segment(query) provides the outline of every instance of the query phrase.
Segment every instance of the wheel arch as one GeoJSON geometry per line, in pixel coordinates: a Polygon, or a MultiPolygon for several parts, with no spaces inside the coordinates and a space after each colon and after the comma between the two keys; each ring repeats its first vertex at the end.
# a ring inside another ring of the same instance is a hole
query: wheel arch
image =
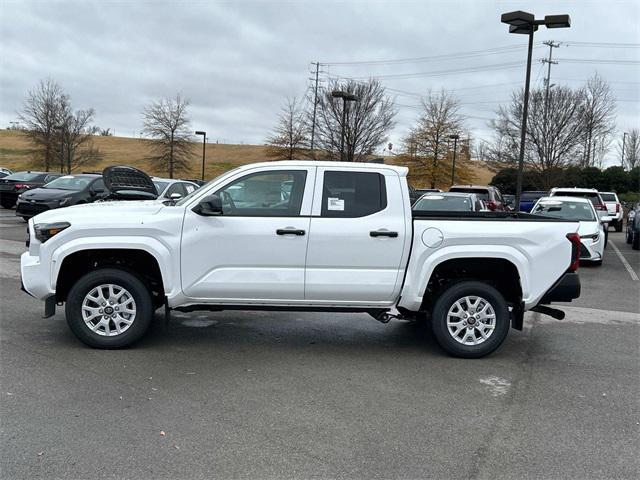
{"type": "Polygon", "coordinates": [[[56,293],[56,301],[61,302],[65,301],[66,297],[74,282],[82,275],[100,268],[111,267],[124,269],[135,275],[145,282],[153,293],[157,303],[161,303],[173,287],[170,266],[166,263],[163,255],[149,246],[143,247],[131,245],[114,247],[98,246],[69,249],[64,252],[58,252],[53,258],[52,284],[56,293]]]}

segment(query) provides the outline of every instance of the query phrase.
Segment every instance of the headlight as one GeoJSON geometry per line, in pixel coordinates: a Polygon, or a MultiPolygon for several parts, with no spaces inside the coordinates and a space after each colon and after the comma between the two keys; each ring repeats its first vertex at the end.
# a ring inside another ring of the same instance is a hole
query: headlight
{"type": "Polygon", "coordinates": [[[633,210],[629,212],[628,217],[631,220],[635,218],[636,212],[633,210]]]}
{"type": "Polygon", "coordinates": [[[38,240],[42,243],[46,242],[49,239],[62,231],[71,225],[67,222],[55,222],[57,223],[42,224],[38,224],[34,225],[35,235],[38,240]]]}
{"type": "Polygon", "coordinates": [[[67,204],[71,201],[71,197],[66,197],[59,200],[59,206],[63,206],[67,204]]]}
{"type": "Polygon", "coordinates": [[[599,238],[599,233],[595,233],[595,234],[586,235],[579,237],[582,239],[589,239],[594,241],[592,242],[597,242],[599,238]]]}

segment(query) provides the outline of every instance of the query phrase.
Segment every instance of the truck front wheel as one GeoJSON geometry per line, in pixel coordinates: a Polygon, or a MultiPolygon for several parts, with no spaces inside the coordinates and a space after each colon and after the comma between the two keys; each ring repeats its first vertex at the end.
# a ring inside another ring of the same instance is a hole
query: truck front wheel
{"type": "Polygon", "coordinates": [[[79,340],[93,348],[114,349],[127,347],[142,337],[149,326],[154,312],[151,295],[145,284],[138,278],[127,271],[115,268],[103,268],[86,274],[75,283],[68,294],[65,312],[68,325],[79,340]]]}
{"type": "Polygon", "coordinates": [[[431,326],[433,333],[441,347],[453,356],[468,358],[476,358],[484,356],[492,352],[500,346],[506,337],[510,326],[510,318],[507,304],[501,293],[493,287],[485,283],[477,281],[464,281],[453,285],[446,289],[439,297],[434,305],[431,326]]]}

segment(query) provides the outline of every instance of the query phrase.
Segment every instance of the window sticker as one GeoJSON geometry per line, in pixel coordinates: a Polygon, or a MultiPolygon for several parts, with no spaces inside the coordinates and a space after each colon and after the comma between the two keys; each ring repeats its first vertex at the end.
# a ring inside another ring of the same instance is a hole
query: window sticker
{"type": "Polygon", "coordinates": [[[344,200],[342,199],[337,198],[333,197],[329,197],[328,200],[327,208],[328,210],[339,211],[344,211],[344,200]]]}

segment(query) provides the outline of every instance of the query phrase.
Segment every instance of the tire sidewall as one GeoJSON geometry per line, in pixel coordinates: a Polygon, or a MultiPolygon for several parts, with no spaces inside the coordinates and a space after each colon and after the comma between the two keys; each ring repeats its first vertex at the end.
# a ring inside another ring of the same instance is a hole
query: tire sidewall
{"type": "Polygon", "coordinates": [[[76,337],[84,343],[95,348],[122,348],[131,345],[142,337],[150,325],[154,311],[151,296],[147,287],[139,278],[127,271],[115,268],[103,268],[86,274],[75,283],[68,294],[65,309],[67,324],[76,337]],[[90,330],[86,325],[82,317],[82,303],[87,293],[97,286],[108,283],[121,286],[130,292],[136,304],[136,316],[132,324],[124,333],[112,337],[102,336],[90,330]]]}
{"type": "Polygon", "coordinates": [[[477,358],[487,355],[497,349],[504,342],[510,327],[510,316],[507,303],[501,293],[493,287],[485,283],[477,281],[463,281],[448,287],[438,298],[434,306],[431,323],[432,331],[441,347],[451,355],[466,358],[477,358]],[[492,306],[496,314],[496,327],[491,336],[484,342],[476,346],[468,346],[458,342],[449,333],[446,322],[448,311],[455,302],[464,296],[479,296],[485,298],[492,306]]]}

